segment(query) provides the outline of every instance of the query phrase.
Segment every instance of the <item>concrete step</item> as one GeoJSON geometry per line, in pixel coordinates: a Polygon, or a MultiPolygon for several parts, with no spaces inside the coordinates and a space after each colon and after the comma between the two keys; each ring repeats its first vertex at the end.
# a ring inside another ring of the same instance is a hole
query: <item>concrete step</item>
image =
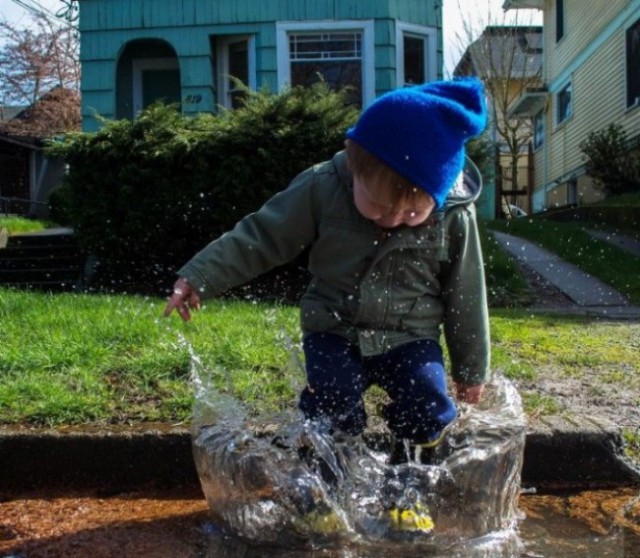
{"type": "Polygon", "coordinates": [[[82,260],[82,255],[78,248],[70,246],[66,247],[41,247],[36,249],[14,248],[6,248],[0,251],[0,269],[15,269],[23,266],[28,267],[36,266],[41,267],[53,266],[57,267],[71,261],[77,262],[82,260]]]}
{"type": "Polygon", "coordinates": [[[83,255],[74,237],[68,230],[58,230],[10,236],[4,248],[0,249],[0,285],[23,289],[27,288],[42,289],[50,291],[63,291],[76,289],[81,280],[84,261],[83,255]]]}
{"type": "Polygon", "coordinates": [[[53,282],[60,281],[67,282],[71,281],[75,283],[79,279],[80,271],[80,266],[75,266],[71,267],[55,267],[37,268],[25,269],[27,268],[4,270],[0,270],[0,283],[8,283],[12,284],[23,283],[30,283],[53,282]]]}
{"type": "Polygon", "coordinates": [[[77,246],[77,242],[72,232],[66,229],[53,229],[50,231],[42,231],[34,233],[29,233],[17,234],[9,236],[7,247],[26,247],[49,246],[70,245],[77,246]]]}

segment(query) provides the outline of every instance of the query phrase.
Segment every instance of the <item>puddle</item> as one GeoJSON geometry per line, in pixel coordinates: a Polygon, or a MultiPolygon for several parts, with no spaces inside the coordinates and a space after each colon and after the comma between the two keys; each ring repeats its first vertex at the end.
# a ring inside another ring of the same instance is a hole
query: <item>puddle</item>
{"type": "MultiPolygon", "coordinates": [[[[207,372],[194,357],[194,382],[196,389],[193,428],[194,455],[203,491],[213,515],[207,557],[366,558],[392,555],[398,558],[428,557],[449,558],[586,558],[608,556],[638,557],[638,507],[618,500],[617,493],[605,495],[605,500],[584,495],[560,497],[527,496],[519,498],[521,468],[526,426],[519,395],[508,381],[498,376],[487,387],[482,405],[460,407],[460,415],[438,450],[435,464],[424,464],[418,459],[401,466],[388,464],[388,447],[360,439],[328,435],[321,425],[307,423],[293,413],[272,417],[251,417],[238,401],[211,388],[207,372]],[[393,501],[401,501],[406,509],[428,509],[435,525],[429,536],[401,538],[384,519],[386,489],[390,477],[399,479],[393,501]],[[338,525],[327,532],[306,521],[307,513],[318,509],[337,518],[338,525]],[[302,457],[309,451],[318,459],[310,463],[302,457]],[[604,510],[604,501],[613,508],[604,510]]],[[[629,492],[625,502],[633,501],[629,492]]]]}
{"type": "Polygon", "coordinates": [[[307,423],[292,413],[271,417],[251,417],[233,397],[210,390],[204,370],[195,370],[196,405],[194,409],[193,448],[202,487],[117,494],[100,492],[74,494],[60,489],[28,493],[0,493],[0,558],[106,558],[128,556],[147,558],[375,558],[382,556],[409,558],[640,558],[640,496],[636,490],[600,491],[561,495],[519,495],[525,427],[519,396],[511,384],[499,378],[489,386],[482,406],[461,407],[460,416],[437,451],[437,464],[422,463],[419,457],[401,465],[389,465],[383,435],[377,445],[370,440],[328,435],[321,425],[307,423]],[[427,509],[436,525],[429,536],[398,537],[387,520],[385,498],[414,510],[427,509]],[[323,532],[307,521],[308,512],[321,509],[332,513],[339,528],[323,532]]]}
{"type": "Polygon", "coordinates": [[[253,558],[376,558],[383,556],[393,556],[397,558],[599,558],[640,558],[640,495],[633,488],[613,491],[598,491],[561,495],[524,495],[519,498],[519,508],[524,516],[512,536],[488,536],[470,543],[452,544],[448,549],[434,549],[424,545],[390,543],[365,546],[354,546],[331,550],[304,551],[253,546],[229,538],[215,537],[210,544],[206,558],[236,557],[253,558]],[[226,547],[235,549],[227,554],[226,547]]]}
{"type": "Polygon", "coordinates": [[[270,416],[254,416],[232,394],[221,392],[209,378],[222,372],[208,370],[192,352],[195,401],[192,424],[194,457],[202,488],[216,522],[226,533],[257,543],[304,550],[400,541],[419,539],[427,552],[456,545],[487,536],[510,539],[518,519],[516,503],[519,492],[526,426],[520,398],[512,384],[500,375],[486,385],[482,402],[478,405],[459,405],[459,415],[429,461],[423,463],[418,453],[400,464],[390,464],[389,455],[393,441],[387,429],[364,436],[351,436],[330,430],[328,425],[305,420],[296,409],[270,416]],[[394,515],[397,510],[419,518],[422,531],[399,524],[394,515]]]}
{"type": "Polygon", "coordinates": [[[110,558],[120,557],[173,558],[205,556],[208,543],[202,528],[209,523],[208,508],[198,487],[187,489],[113,495],[108,497],[93,493],[61,495],[58,489],[16,495],[0,494],[0,557],[25,558],[110,558]]]}
{"type": "MultiPolygon", "coordinates": [[[[349,546],[331,551],[320,550],[308,552],[270,547],[251,547],[237,540],[218,537],[206,503],[198,487],[160,492],[147,491],[103,497],[92,494],[61,496],[55,492],[41,492],[18,496],[0,493],[0,557],[41,558],[119,558],[126,557],[147,558],[378,558],[385,555],[399,558],[436,557],[443,558],[476,558],[478,554],[465,554],[463,549],[452,547],[447,553],[429,554],[409,545],[381,545],[369,548],[349,546]]],[[[561,495],[524,495],[519,498],[519,507],[526,516],[519,524],[518,531],[521,546],[511,554],[500,553],[494,548],[488,558],[640,558],[640,508],[637,489],[613,490],[561,495]]]]}

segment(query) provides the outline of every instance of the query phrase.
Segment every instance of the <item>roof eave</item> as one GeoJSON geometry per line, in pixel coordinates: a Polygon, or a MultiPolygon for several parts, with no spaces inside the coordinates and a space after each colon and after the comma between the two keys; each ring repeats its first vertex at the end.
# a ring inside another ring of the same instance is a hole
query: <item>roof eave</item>
{"type": "Polygon", "coordinates": [[[530,118],[535,116],[545,107],[548,100],[548,91],[544,88],[538,88],[536,89],[530,89],[524,92],[518,100],[508,109],[508,118],[530,118]]]}
{"type": "Polygon", "coordinates": [[[0,130],[0,142],[4,142],[19,146],[25,148],[35,150],[41,150],[43,145],[42,139],[29,136],[19,136],[5,133],[0,130]]]}

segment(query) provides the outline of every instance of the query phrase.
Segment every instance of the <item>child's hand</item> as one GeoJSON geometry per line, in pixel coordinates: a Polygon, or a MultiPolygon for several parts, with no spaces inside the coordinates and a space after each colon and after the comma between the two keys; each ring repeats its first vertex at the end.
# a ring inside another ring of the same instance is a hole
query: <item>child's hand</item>
{"type": "Polygon", "coordinates": [[[185,279],[179,278],[174,285],[172,294],[169,299],[164,312],[165,317],[169,316],[174,309],[177,311],[180,316],[185,322],[189,321],[191,317],[189,309],[196,310],[200,310],[200,298],[196,292],[192,289],[185,279]]]}
{"type": "Polygon", "coordinates": [[[470,386],[458,383],[456,383],[456,396],[458,401],[473,404],[477,404],[481,399],[482,393],[484,388],[484,384],[474,385],[476,386],[470,386]]]}

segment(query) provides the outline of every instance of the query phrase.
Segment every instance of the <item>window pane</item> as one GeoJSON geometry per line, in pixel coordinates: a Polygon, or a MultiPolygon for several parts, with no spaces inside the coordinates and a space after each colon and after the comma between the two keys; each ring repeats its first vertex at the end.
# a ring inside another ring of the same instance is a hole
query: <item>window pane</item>
{"type": "Polygon", "coordinates": [[[635,104],[640,102],[640,20],[638,20],[626,31],[626,50],[627,98],[627,107],[631,107],[635,104]]]}
{"type": "Polygon", "coordinates": [[[535,116],[534,121],[534,148],[538,148],[543,145],[544,141],[544,112],[541,112],[535,116]]]}
{"type": "Polygon", "coordinates": [[[248,41],[245,40],[229,44],[228,65],[230,75],[241,80],[244,84],[248,84],[249,76],[248,51],[248,41]]]}
{"type": "Polygon", "coordinates": [[[556,41],[560,41],[564,35],[564,0],[556,0],[556,41]]]}
{"type": "Polygon", "coordinates": [[[246,85],[249,83],[249,43],[247,39],[228,43],[227,50],[228,82],[226,88],[226,101],[225,106],[233,108],[237,108],[241,106],[246,95],[243,90],[238,90],[232,78],[236,78],[246,85]]]}
{"type": "Polygon", "coordinates": [[[404,67],[405,85],[420,84],[425,82],[425,41],[423,38],[404,35],[404,67]]]}
{"type": "Polygon", "coordinates": [[[558,95],[558,123],[561,123],[572,115],[572,92],[571,85],[567,85],[558,95]]]}
{"type": "Polygon", "coordinates": [[[567,203],[571,205],[576,205],[578,201],[578,196],[577,179],[570,179],[567,185],[567,203]]]}
{"type": "Polygon", "coordinates": [[[297,33],[289,35],[289,40],[291,64],[291,86],[307,86],[317,82],[322,77],[331,88],[336,90],[348,86],[352,89],[348,96],[349,101],[360,107],[362,103],[362,32],[338,32],[336,33],[297,33]]]}
{"type": "Polygon", "coordinates": [[[290,35],[290,52],[291,60],[320,60],[329,58],[334,59],[350,59],[361,58],[362,54],[361,37],[361,33],[306,33],[304,34],[294,34],[290,35]]]}
{"type": "Polygon", "coordinates": [[[360,61],[328,61],[324,62],[319,61],[315,62],[304,62],[306,63],[295,62],[291,64],[291,81],[293,86],[301,85],[308,86],[318,82],[321,76],[331,88],[335,90],[340,89],[346,86],[350,86],[350,91],[348,96],[348,100],[357,106],[361,106],[362,92],[362,68],[360,61]]]}

